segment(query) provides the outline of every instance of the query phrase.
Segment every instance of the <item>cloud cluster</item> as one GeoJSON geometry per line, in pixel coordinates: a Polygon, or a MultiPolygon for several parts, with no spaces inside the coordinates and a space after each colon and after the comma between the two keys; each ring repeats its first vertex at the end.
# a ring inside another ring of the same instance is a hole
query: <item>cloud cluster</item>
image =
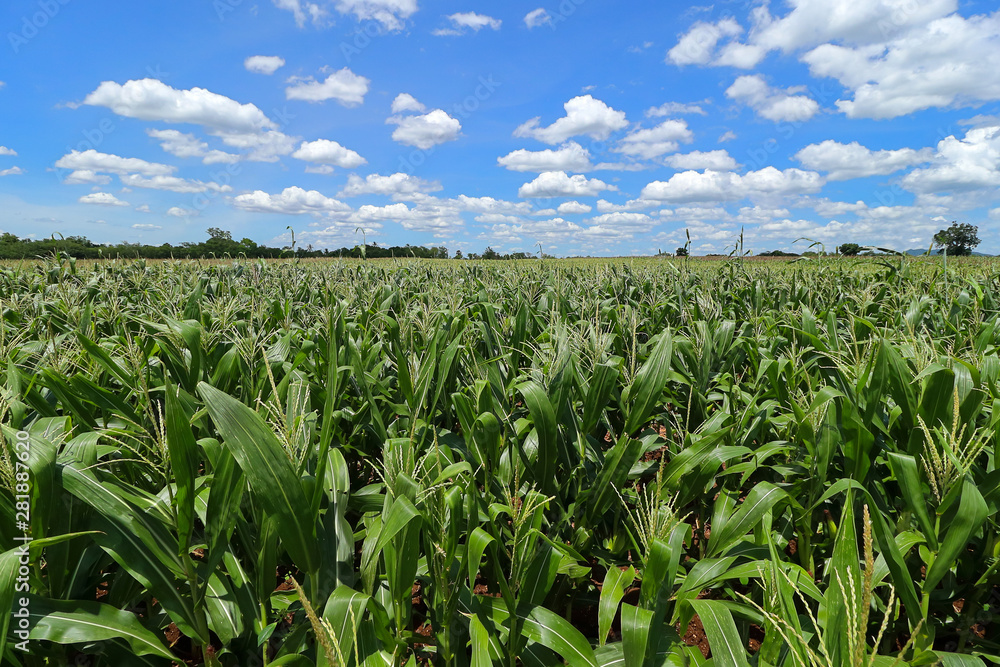
{"type": "Polygon", "coordinates": [[[439,108],[423,114],[425,107],[410,94],[400,94],[395,100],[392,106],[393,114],[385,122],[397,126],[392,135],[393,140],[404,145],[413,146],[422,150],[427,150],[435,146],[459,139],[462,127],[460,121],[439,108]]]}
{"type": "Polygon", "coordinates": [[[586,95],[573,98],[564,104],[566,115],[547,127],[541,127],[541,117],[533,118],[515,129],[514,137],[533,138],[551,145],[560,144],[575,136],[587,136],[595,140],[604,141],[614,132],[629,127],[625,113],[614,109],[590,95],[586,95]]]}

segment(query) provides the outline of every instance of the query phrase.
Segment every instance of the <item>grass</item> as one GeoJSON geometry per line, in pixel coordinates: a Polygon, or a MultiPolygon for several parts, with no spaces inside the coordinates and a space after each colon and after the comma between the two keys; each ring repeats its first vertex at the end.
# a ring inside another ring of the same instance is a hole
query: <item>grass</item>
{"type": "Polygon", "coordinates": [[[998,593],[1000,263],[991,259],[908,258],[779,262],[674,260],[149,262],[74,262],[57,258],[0,266],[0,417],[6,445],[0,458],[0,606],[29,610],[27,645],[19,642],[17,616],[9,620],[0,652],[9,665],[457,665],[704,665],[707,657],[680,639],[691,626],[704,629],[714,667],[825,665],[982,665],[1000,662],[1000,628],[992,621],[998,593]],[[16,513],[27,513],[35,543],[22,571],[16,513]],[[31,593],[13,589],[24,574],[31,593]]]}

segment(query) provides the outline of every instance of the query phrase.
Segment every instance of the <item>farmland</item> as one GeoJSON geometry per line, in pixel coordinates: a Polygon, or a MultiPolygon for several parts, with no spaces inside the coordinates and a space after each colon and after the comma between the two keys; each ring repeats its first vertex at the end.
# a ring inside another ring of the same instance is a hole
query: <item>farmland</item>
{"type": "Polygon", "coordinates": [[[0,268],[0,418],[6,443],[0,469],[0,606],[13,610],[0,627],[4,665],[236,665],[657,666],[983,665],[1000,663],[1000,532],[996,523],[1000,492],[1000,264],[988,259],[851,260],[823,258],[795,263],[683,260],[498,262],[412,261],[15,263],[0,268]]]}

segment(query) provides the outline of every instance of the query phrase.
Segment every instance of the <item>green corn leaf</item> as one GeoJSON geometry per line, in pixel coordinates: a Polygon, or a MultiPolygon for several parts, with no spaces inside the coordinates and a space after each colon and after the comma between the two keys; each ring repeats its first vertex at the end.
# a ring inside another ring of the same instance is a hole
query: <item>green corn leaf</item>
{"type": "Polygon", "coordinates": [[[29,605],[32,625],[30,639],[48,641],[60,644],[88,644],[101,641],[125,641],[136,655],[151,655],[173,661],[177,659],[156,635],[142,625],[137,617],[133,614],[102,603],[78,600],[70,601],[54,600],[32,596],[29,605]]]}
{"type": "Polygon", "coordinates": [[[709,600],[692,600],[690,603],[702,622],[712,653],[714,667],[749,667],[746,651],[743,647],[730,610],[720,602],[709,600]]]}
{"type": "Polygon", "coordinates": [[[225,442],[243,471],[257,500],[267,513],[277,521],[276,528],[285,547],[296,563],[307,572],[317,573],[320,565],[315,517],[310,514],[311,505],[285,452],[271,430],[258,414],[228,395],[204,383],[200,383],[198,389],[225,442]]]}
{"type": "Polygon", "coordinates": [[[601,591],[598,616],[599,628],[599,642],[601,646],[605,645],[609,633],[620,604],[625,592],[625,588],[634,581],[636,573],[633,567],[624,570],[612,565],[606,572],[601,591]]]}

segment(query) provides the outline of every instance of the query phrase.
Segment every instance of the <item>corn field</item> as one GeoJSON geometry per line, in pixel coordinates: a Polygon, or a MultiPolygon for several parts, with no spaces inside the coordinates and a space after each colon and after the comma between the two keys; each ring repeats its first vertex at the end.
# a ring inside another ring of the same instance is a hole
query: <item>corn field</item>
{"type": "Polygon", "coordinates": [[[58,259],[0,267],[0,414],[5,444],[0,461],[0,607],[0,653],[3,665],[447,666],[712,667],[966,666],[1000,664],[1000,467],[1000,265],[989,260],[819,260],[789,264],[732,261],[538,262],[109,262],[80,265],[58,259]]]}

